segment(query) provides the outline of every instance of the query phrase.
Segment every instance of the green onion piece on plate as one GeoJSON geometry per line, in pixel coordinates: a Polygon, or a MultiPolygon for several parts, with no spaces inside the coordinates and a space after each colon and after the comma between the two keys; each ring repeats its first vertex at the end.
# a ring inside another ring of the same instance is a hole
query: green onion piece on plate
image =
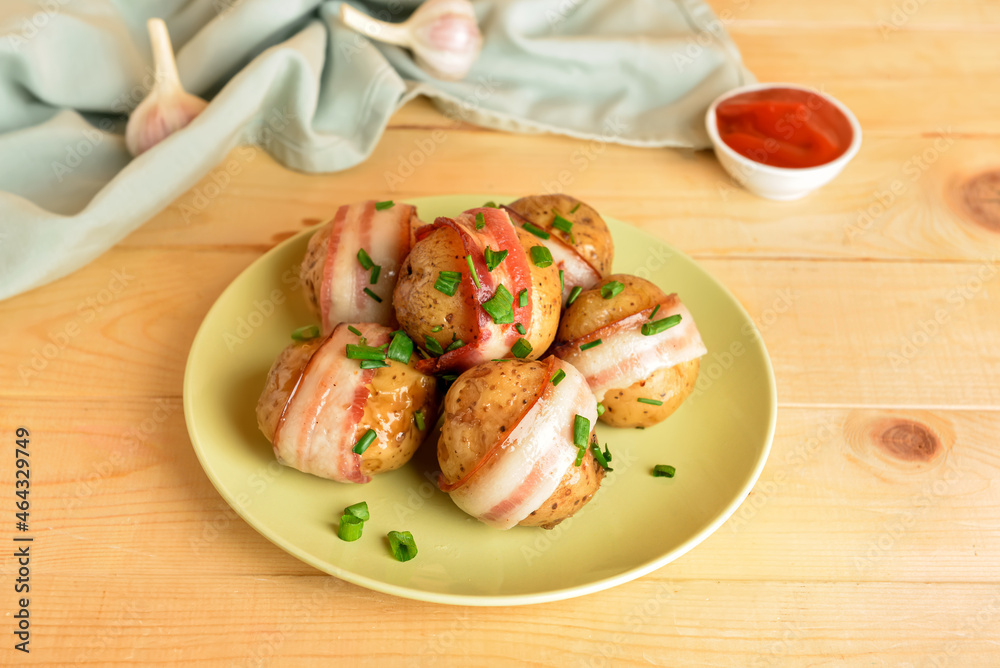
{"type": "Polygon", "coordinates": [[[351,450],[356,454],[363,454],[368,448],[377,438],[377,434],[373,429],[369,428],[363,436],[357,442],[351,450]]]}
{"type": "Polygon", "coordinates": [[[644,323],[641,328],[641,334],[648,336],[655,335],[675,326],[681,322],[681,314],[674,314],[666,318],[655,321],[644,323]]]}
{"type": "Polygon", "coordinates": [[[345,514],[341,517],[338,529],[338,537],[342,540],[349,542],[357,541],[361,536],[364,524],[363,520],[353,515],[345,514]]]}
{"type": "Polygon", "coordinates": [[[305,341],[317,338],[320,336],[320,328],[316,325],[311,325],[298,328],[292,332],[291,337],[293,340],[300,341],[305,341]]]}
{"type": "Polygon", "coordinates": [[[583,416],[577,414],[574,419],[574,443],[577,447],[584,448],[587,446],[589,440],[591,428],[591,424],[589,419],[583,416]]]}
{"type": "Polygon", "coordinates": [[[525,358],[533,350],[531,345],[525,338],[519,338],[511,348],[512,354],[519,359],[525,358]]]}
{"type": "Polygon", "coordinates": [[[413,559],[417,554],[418,550],[412,535],[409,531],[389,531],[388,537],[392,554],[397,561],[404,562],[413,559]]]}
{"type": "Polygon", "coordinates": [[[533,246],[530,250],[531,258],[536,267],[544,268],[553,265],[553,258],[549,249],[544,246],[533,246]]]}
{"type": "Polygon", "coordinates": [[[367,503],[363,501],[344,508],[344,514],[353,516],[363,521],[368,521],[370,518],[369,509],[367,503]]]}
{"type": "Polygon", "coordinates": [[[513,307],[513,297],[506,287],[500,284],[491,298],[482,304],[483,309],[490,315],[495,324],[511,324],[514,322],[513,307]]]}
{"type": "Polygon", "coordinates": [[[401,331],[397,331],[393,336],[392,340],[389,345],[386,356],[390,359],[397,361],[403,364],[408,364],[412,355],[414,347],[412,339],[401,331]]]}
{"type": "Polygon", "coordinates": [[[604,299],[610,299],[620,293],[624,290],[624,284],[618,281],[611,281],[601,287],[601,294],[604,299]]]}
{"type": "Polygon", "coordinates": [[[653,471],[653,477],[664,477],[673,478],[676,472],[675,466],[667,465],[655,465],[653,471]]]}

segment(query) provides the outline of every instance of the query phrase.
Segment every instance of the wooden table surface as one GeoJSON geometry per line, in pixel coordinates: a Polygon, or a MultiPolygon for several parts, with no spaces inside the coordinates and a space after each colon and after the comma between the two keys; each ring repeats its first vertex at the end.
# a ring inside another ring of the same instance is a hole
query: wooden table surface
{"type": "MultiPolygon", "coordinates": [[[[2,664],[267,665],[461,665],[484,666],[759,665],[1000,666],[1000,2],[715,0],[749,67],[763,81],[792,81],[823,88],[853,108],[866,132],[860,154],[832,185],[797,203],[770,203],[733,187],[709,152],[634,149],[551,136],[508,135],[453,123],[420,100],[398,112],[370,160],[341,174],[305,175],[286,170],[262,152],[232,154],[240,173],[219,189],[209,177],[91,265],[55,283],[0,303],[0,429],[9,452],[2,459],[5,513],[13,514],[14,429],[31,428],[32,492],[31,654],[13,651],[15,561],[4,547],[2,664]],[[190,444],[181,407],[182,378],[189,345],[204,315],[226,285],[275,243],[329,216],[341,201],[465,192],[539,193],[557,181],[607,214],[630,222],[688,252],[735,293],[762,330],[779,384],[778,427],[770,459],[752,495],[724,526],[689,554],[637,581],[575,600],[515,608],[461,608],[415,602],[369,591],[320,573],[277,548],[234,515],[203,474],[190,444]],[[421,166],[390,191],[386,181],[437,130],[442,130],[421,166]]],[[[6,518],[6,542],[16,533],[6,518]]]]}

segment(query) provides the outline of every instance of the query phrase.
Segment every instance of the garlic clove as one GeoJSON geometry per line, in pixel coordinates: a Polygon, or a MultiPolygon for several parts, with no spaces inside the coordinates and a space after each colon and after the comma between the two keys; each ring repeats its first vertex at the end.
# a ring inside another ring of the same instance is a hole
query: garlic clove
{"type": "Polygon", "coordinates": [[[206,101],[183,90],[180,82],[173,51],[165,23],[159,17],[147,21],[155,65],[155,85],[143,101],[131,112],[125,131],[126,147],[133,156],[138,156],[173,133],[186,126],[208,106],[206,101]]]}
{"type": "Polygon", "coordinates": [[[479,55],[482,45],[482,38],[471,3],[467,0],[429,0],[417,8],[408,20],[402,23],[388,23],[376,20],[346,4],[341,4],[341,19],[347,26],[377,40],[406,47],[411,49],[418,65],[434,77],[449,80],[461,80],[469,72],[479,55]]]}

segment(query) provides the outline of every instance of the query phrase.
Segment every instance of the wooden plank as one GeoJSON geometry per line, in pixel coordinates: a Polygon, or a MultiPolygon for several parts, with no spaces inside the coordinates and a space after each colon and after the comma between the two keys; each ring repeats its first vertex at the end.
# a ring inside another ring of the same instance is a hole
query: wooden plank
{"type": "MultiPolygon", "coordinates": [[[[734,516],[702,545],[656,574],[672,580],[894,582],[1000,582],[1000,564],[989,557],[1000,550],[1000,457],[995,448],[995,435],[1000,429],[1000,412],[781,408],[772,453],[755,490],[734,516]]],[[[0,421],[2,434],[26,424],[32,431],[32,516],[38,541],[44,545],[46,570],[49,574],[95,576],[109,572],[147,573],[165,576],[190,569],[193,559],[201,576],[254,575],[265,577],[315,574],[315,570],[270,544],[233,512],[210,485],[189,443],[179,399],[57,400],[21,400],[0,421]]],[[[275,475],[262,465],[262,482],[275,475]]]]}
{"type": "Polygon", "coordinates": [[[902,30],[944,30],[987,31],[1000,29],[1000,7],[988,0],[952,0],[948,2],[928,2],[924,0],[843,0],[833,3],[803,3],[792,0],[707,0],[718,16],[738,26],[746,24],[780,25],[788,29],[818,27],[843,30],[851,28],[876,26],[888,37],[902,30]]]}
{"type": "Polygon", "coordinates": [[[996,173],[1000,139],[949,135],[914,138],[876,137],[867,140],[861,153],[834,182],[799,202],[773,202],[753,196],[730,180],[710,154],[601,145],[552,136],[525,137],[492,133],[397,130],[387,133],[369,162],[342,173],[307,176],[286,170],[263,152],[234,151],[226,162],[122,243],[128,247],[227,246],[235,242],[264,249],[310,225],[329,219],[341,203],[367,198],[407,198],[456,192],[484,192],[515,195],[559,191],[574,193],[607,214],[636,225],[698,257],[796,257],[886,259],[985,260],[1000,256],[1000,206],[991,200],[988,175],[996,173]],[[533,156],[514,171],[502,162],[483,160],[483,154],[519,148],[533,156]],[[408,166],[417,158],[427,161],[417,169],[408,166]],[[420,147],[432,147],[433,153],[427,157],[420,147]],[[406,175],[400,184],[393,177],[406,175]]]}
{"type": "Polygon", "coordinates": [[[168,577],[124,578],[38,574],[32,612],[36,629],[31,651],[53,666],[94,660],[142,666],[165,662],[189,665],[286,665],[326,661],[363,666],[509,665],[514,666],[783,665],[802,666],[860,664],[876,656],[887,665],[995,666],[1000,594],[975,584],[736,582],[647,579],[581,599],[521,608],[456,608],[408,601],[365,591],[326,577],[201,576],[192,562],[189,572],[168,577]]]}
{"type": "MultiPolygon", "coordinates": [[[[775,368],[779,398],[782,403],[891,406],[1000,407],[1000,312],[995,307],[1000,264],[909,263],[775,260],[762,272],[759,261],[741,260],[702,260],[703,266],[734,292],[760,326],[775,368]]],[[[252,251],[114,249],[84,269],[43,289],[1,303],[0,360],[3,370],[0,396],[102,396],[179,397],[189,345],[203,316],[225,286],[258,255],[252,251]]],[[[706,365],[717,363],[710,353],[706,365]]]]}

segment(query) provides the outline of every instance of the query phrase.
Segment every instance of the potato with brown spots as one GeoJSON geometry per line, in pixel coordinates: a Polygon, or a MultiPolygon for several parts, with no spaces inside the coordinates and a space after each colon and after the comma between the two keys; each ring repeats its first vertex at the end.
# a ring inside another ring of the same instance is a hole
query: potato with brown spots
{"type": "MultiPolygon", "coordinates": [[[[396,469],[408,462],[436,422],[438,407],[435,378],[417,371],[412,365],[418,358],[414,355],[409,365],[393,360],[386,360],[389,366],[375,369],[367,388],[369,392],[356,433],[364,434],[371,427],[381,437],[361,454],[361,474],[368,476],[396,469]],[[415,415],[416,411],[422,411],[423,429],[419,429],[415,415]]],[[[292,343],[282,351],[271,367],[256,409],[258,426],[269,441],[273,442],[283,411],[304,370],[324,339],[314,339],[309,341],[292,343]]],[[[359,365],[356,360],[344,360],[344,364],[359,365]]]]}
{"type": "MultiPolygon", "coordinates": [[[[433,338],[444,351],[455,341],[460,340],[467,344],[474,340],[481,305],[473,305],[465,247],[458,232],[449,227],[439,227],[417,242],[403,264],[393,296],[396,317],[400,325],[417,344],[426,349],[426,338],[433,338]],[[435,285],[442,271],[459,272],[464,277],[452,296],[438,290],[435,285]]],[[[527,359],[535,359],[544,353],[555,337],[561,309],[560,298],[561,293],[558,269],[553,264],[542,268],[530,260],[530,248],[538,245],[538,238],[517,227],[516,232],[524,252],[529,254],[527,263],[533,288],[530,292],[532,316],[530,325],[522,335],[533,348],[527,359]]]]}
{"type": "MultiPolygon", "coordinates": [[[[672,366],[659,368],[643,378],[625,387],[611,387],[600,398],[605,410],[600,419],[607,424],[618,427],[648,427],[663,421],[673,413],[693,391],[700,367],[699,359],[695,358],[672,366]],[[642,399],[663,402],[660,406],[638,401],[642,399]]],[[[564,313],[557,336],[557,346],[584,339],[596,331],[663,302],[668,297],[660,288],[645,279],[625,274],[616,274],[608,277],[593,289],[582,292],[570,307],[564,313]],[[621,292],[606,299],[600,290],[602,286],[616,281],[624,284],[621,292]]]]}
{"type": "Polygon", "coordinates": [[[442,489],[449,491],[458,506],[486,523],[503,528],[515,525],[553,527],[582,508],[598,489],[604,476],[604,470],[588,447],[580,464],[575,464],[576,449],[572,442],[574,414],[589,412],[596,419],[596,401],[582,377],[570,366],[551,358],[545,361],[509,361],[484,363],[461,374],[449,390],[444,401],[444,417],[437,449],[442,475],[442,489]],[[534,502],[516,507],[530,491],[544,465],[530,460],[519,469],[518,457],[537,457],[539,462],[550,462],[553,470],[550,486],[536,493],[534,502]],[[569,452],[569,460],[559,463],[530,449],[543,445],[569,452]],[[556,387],[548,381],[560,367],[566,374],[556,387]],[[529,469],[530,473],[522,479],[517,472],[529,469]],[[554,489],[547,497],[537,498],[549,489],[554,489]]]}

